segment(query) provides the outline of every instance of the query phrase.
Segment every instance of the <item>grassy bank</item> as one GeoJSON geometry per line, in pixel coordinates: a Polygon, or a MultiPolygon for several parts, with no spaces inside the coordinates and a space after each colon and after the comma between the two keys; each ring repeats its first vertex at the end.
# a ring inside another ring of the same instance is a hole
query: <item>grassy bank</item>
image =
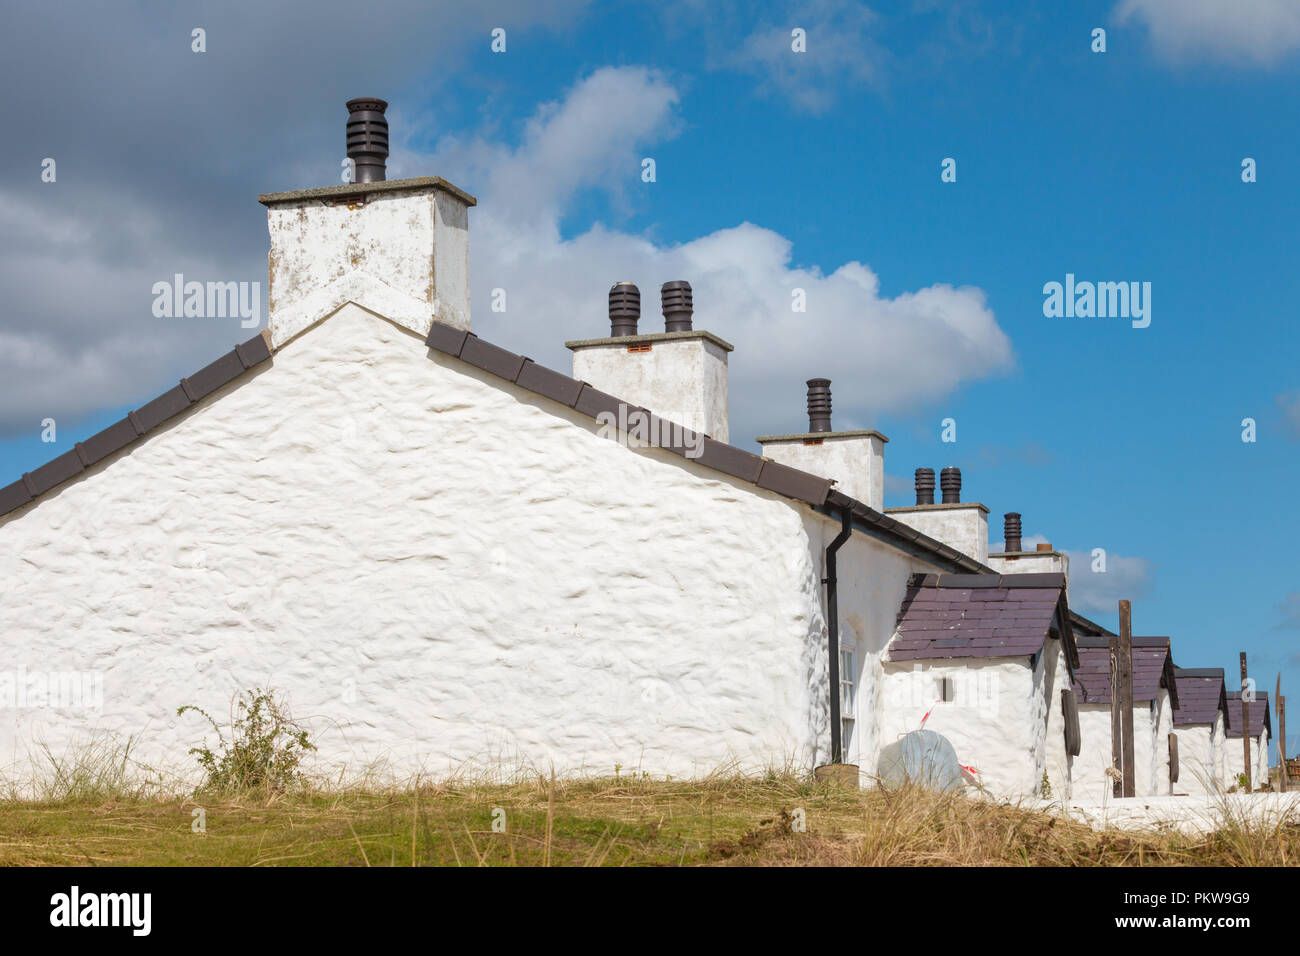
{"type": "Polygon", "coordinates": [[[1042,813],[977,799],[912,790],[852,792],[785,777],[733,778],[664,782],[614,778],[551,782],[541,778],[507,786],[425,785],[383,792],[309,792],[265,798],[165,798],[85,793],[54,800],[0,802],[0,865],[392,866],[565,865],[1105,865],[1293,865],[1300,861],[1300,827],[1286,822],[1252,827],[1231,823],[1209,836],[1101,832],[1042,813]]]}

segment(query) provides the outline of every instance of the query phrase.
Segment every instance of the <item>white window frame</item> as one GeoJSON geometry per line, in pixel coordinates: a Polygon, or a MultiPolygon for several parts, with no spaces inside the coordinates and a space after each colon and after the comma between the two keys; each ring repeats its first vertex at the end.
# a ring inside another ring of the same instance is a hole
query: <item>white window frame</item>
{"type": "Polygon", "coordinates": [[[841,744],[844,763],[855,763],[858,746],[857,733],[857,700],[858,688],[857,673],[858,657],[856,641],[841,639],[839,650],[840,709],[841,729],[841,744]]]}

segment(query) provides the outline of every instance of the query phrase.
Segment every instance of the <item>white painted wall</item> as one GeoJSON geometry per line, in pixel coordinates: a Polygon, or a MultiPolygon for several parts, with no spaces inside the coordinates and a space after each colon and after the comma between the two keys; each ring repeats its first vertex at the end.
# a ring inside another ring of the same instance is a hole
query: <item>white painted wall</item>
{"type": "Polygon", "coordinates": [[[1167,796],[1173,792],[1173,786],[1170,781],[1169,736],[1173,729],[1173,710],[1167,688],[1158,688],[1154,706],[1154,718],[1152,722],[1152,776],[1150,788],[1145,793],[1155,796],[1167,796]]]}
{"type": "MultiPolygon", "coordinates": [[[[203,729],[197,720],[176,718],[177,706],[196,703],[219,715],[238,688],[279,687],[315,730],[323,761],[357,769],[379,760],[402,772],[555,765],[558,772],[612,772],[615,765],[678,775],[703,774],[733,758],[752,768],[784,761],[810,768],[827,740],[821,552],[832,522],[809,509],[658,450],[631,450],[597,435],[597,423],[425,348],[412,334],[352,305],[293,341],[264,366],[136,445],[0,522],[0,576],[7,584],[0,615],[9,666],[38,671],[94,671],[103,674],[104,706],[99,714],[36,708],[0,711],[0,766],[13,770],[39,741],[61,753],[89,729],[139,735],[142,760],[184,766],[203,729]]],[[[913,561],[857,536],[841,560],[843,621],[862,633],[864,648],[884,646],[913,561]],[[850,564],[868,551],[890,557],[854,571],[850,564]]]]}
{"type": "Polygon", "coordinates": [[[1216,735],[1221,734],[1221,713],[1215,725],[1205,724],[1178,725],[1173,728],[1179,739],[1180,771],[1179,779],[1173,789],[1175,794],[1207,795],[1217,793],[1222,774],[1217,762],[1216,745],[1216,735]]]}
{"type": "MultiPolygon", "coordinates": [[[[1168,734],[1171,728],[1171,714],[1167,691],[1161,689],[1156,701],[1137,701],[1134,705],[1134,780],[1136,797],[1169,795],[1168,734]]],[[[1100,803],[1113,798],[1113,779],[1104,772],[1111,764],[1111,727],[1110,704],[1093,704],[1079,705],[1082,752],[1076,763],[1076,784],[1072,799],[1083,802],[1100,803]]],[[[1201,737],[1208,748],[1208,727],[1204,733],[1184,735],[1180,729],[1180,765],[1185,776],[1190,766],[1198,766],[1205,761],[1207,755],[1196,749],[1201,737]],[[1188,746],[1197,753],[1189,754],[1188,746]],[[1189,743],[1188,736],[1197,738],[1189,743]]],[[[1181,778],[1176,792],[1184,792],[1181,778]]]]}
{"type": "MultiPolygon", "coordinates": [[[[0,577],[8,583],[0,614],[9,667],[33,673],[91,672],[104,680],[101,710],[43,706],[0,709],[0,773],[22,780],[39,745],[63,754],[93,734],[135,735],[140,761],[167,770],[193,770],[187,749],[205,737],[198,719],[177,719],[176,707],[194,703],[220,715],[236,691],[261,685],[283,691],[320,746],[319,766],[359,772],[377,763],[398,774],[555,768],[561,773],[643,769],[656,774],[699,775],[731,762],[746,770],[781,764],[804,770],[826,761],[829,739],[823,555],[839,521],[660,450],[633,449],[599,436],[598,423],[427,348],[412,332],[352,304],[293,339],[274,359],[125,451],[0,521],[0,577]]],[[[1035,793],[1046,758],[1045,660],[1037,677],[1021,659],[934,666],[956,679],[962,707],[941,706],[930,720],[996,793],[1035,793]]],[[[881,746],[918,725],[928,703],[889,708],[881,662],[910,573],[939,569],[857,531],[840,552],[840,625],[859,647],[857,763],[871,776],[881,746]]]]}
{"type": "Polygon", "coordinates": [[[1036,681],[1026,658],[1007,659],[964,659],[957,661],[916,661],[883,663],[884,684],[879,714],[882,744],[888,744],[907,732],[918,729],[927,710],[931,714],[924,727],[943,735],[954,745],[959,761],[980,771],[980,784],[995,794],[1037,794],[1043,767],[1043,728],[1046,715],[1041,680],[1036,681]],[[938,679],[952,677],[955,691],[953,702],[938,703],[938,679]]]}
{"type": "MultiPolygon", "coordinates": [[[[1268,780],[1269,755],[1268,753],[1269,739],[1266,729],[1260,735],[1251,737],[1251,788],[1258,789],[1262,782],[1268,780]]],[[[1225,789],[1237,785],[1238,776],[1244,773],[1244,755],[1241,737],[1225,737],[1224,744],[1225,765],[1224,784],[1225,789]]]]}
{"type": "Polygon", "coordinates": [[[1111,721],[1109,704],[1081,703],[1079,707],[1081,742],[1081,755],[1075,759],[1072,798],[1077,801],[1099,803],[1112,797],[1114,780],[1106,775],[1106,770],[1111,764],[1111,721]]]}
{"type": "Polygon", "coordinates": [[[1048,640],[1045,645],[1045,662],[1043,672],[1045,678],[1044,699],[1047,720],[1044,739],[1045,753],[1045,768],[1055,799],[1071,799],[1073,792],[1074,765],[1077,758],[1067,753],[1065,742],[1065,725],[1060,693],[1070,688],[1071,684],[1066,655],[1059,640],[1048,640]]]}

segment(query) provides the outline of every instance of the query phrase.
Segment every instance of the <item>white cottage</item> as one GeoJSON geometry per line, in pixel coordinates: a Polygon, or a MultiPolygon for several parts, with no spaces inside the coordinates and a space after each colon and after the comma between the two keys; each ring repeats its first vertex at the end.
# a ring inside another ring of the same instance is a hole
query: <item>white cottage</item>
{"type": "Polygon", "coordinates": [[[1223,669],[1216,668],[1188,669],[1175,667],[1176,692],[1180,705],[1174,716],[1174,727],[1179,755],[1179,776],[1173,792],[1181,794],[1204,795],[1221,791],[1224,776],[1227,700],[1223,669]]]}
{"type": "MultiPolygon", "coordinates": [[[[1135,786],[1136,797],[1173,794],[1173,777],[1181,769],[1176,744],[1171,741],[1174,715],[1178,711],[1179,703],[1169,637],[1132,637],[1132,667],[1135,786]]],[[[1075,762],[1073,799],[1088,802],[1103,802],[1113,795],[1114,778],[1107,774],[1113,759],[1109,640],[1099,636],[1078,639],[1080,663],[1073,689],[1076,698],[1082,742],[1080,758],[1075,762]]]]}
{"type": "MultiPolygon", "coordinates": [[[[640,331],[639,291],[621,282],[610,291],[610,336],[572,341],[573,377],[479,338],[471,329],[468,275],[468,193],[437,177],[384,181],[372,127],[382,122],[382,101],[354,101],[359,182],[262,196],[270,230],[268,328],[47,464],[0,488],[0,626],[7,658],[28,685],[56,689],[59,674],[91,674],[102,680],[102,701],[92,708],[49,692],[0,711],[0,763],[18,776],[38,741],[58,754],[96,732],[135,736],[142,761],[183,767],[200,728],[175,717],[183,703],[218,711],[236,691],[259,685],[285,691],[296,713],[311,720],[322,760],[358,772],[379,763],[398,773],[548,769],[563,773],[610,773],[615,766],[683,777],[728,766],[809,768],[834,761],[874,768],[879,748],[919,715],[893,713],[883,700],[884,670],[900,663],[887,649],[913,587],[953,591],[952,574],[992,575],[978,509],[883,513],[883,435],[831,429],[829,382],[809,381],[810,432],[763,438],[763,457],[730,446],[726,381],[732,346],[694,325],[691,287],[680,280],[663,284],[664,330],[640,331]]],[[[980,733],[1016,742],[1003,750],[964,748],[995,789],[1035,793],[1058,736],[1054,693],[1069,686],[1071,625],[1096,628],[1066,609],[1062,583],[995,580],[986,586],[1033,607],[1034,640],[969,663],[998,671],[996,712],[980,733]]],[[[946,469],[944,504],[960,505],[960,473],[946,469]]],[[[976,738],[941,714],[933,724],[972,744],[976,738]]]]}
{"type": "MultiPolygon", "coordinates": [[[[1268,693],[1256,691],[1254,700],[1247,702],[1251,755],[1251,787],[1256,790],[1269,783],[1269,745],[1271,738],[1271,724],[1268,693]]],[[[1224,754],[1224,784],[1226,788],[1240,787],[1240,778],[1244,775],[1245,757],[1243,742],[1243,728],[1241,692],[1227,692],[1227,699],[1224,754]]]]}
{"type": "Polygon", "coordinates": [[[885,743],[923,726],[948,738],[973,781],[996,793],[1042,794],[1044,780],[1068,790],[1076,747],[1067,743],[1067,722],[1074,718],[1066,699],[1078,658],[1061,574],[915,574],[900,612],[897,632],[886,651],[884,669],[885,692],[882,726],[885,743]]]}

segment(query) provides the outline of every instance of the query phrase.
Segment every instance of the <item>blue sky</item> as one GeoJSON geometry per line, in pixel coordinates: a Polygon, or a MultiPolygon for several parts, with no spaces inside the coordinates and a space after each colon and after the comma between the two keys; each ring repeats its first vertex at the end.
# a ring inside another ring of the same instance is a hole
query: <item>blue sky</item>
{"type": "Polygon", "coordinates": [[[1234,667],[1243,648],[1262,684],[1300,687],[1300,588],[1293,551],[1300,529],[1293,485],[1300,458],[1295,257],[1300,51],[1300,3],[1128,0],[1080,4],[958,3],[727,5],[486,5],[471,12],[397,3],[358,51],[337,38],[350,5],[267,11],[249,3],[164,10],[139,3],[111,21],[58,24],[37,4],[21,10],[0,75],[42,105],[41,117],[18,117],[19,94],[4,109],[35,129],[3,162],[6,259],[0,282],[11,309],[0,325],[0,470],[11,480],[145,401],[250,333],[233,321],[161,325],[150,313],[150,282],[181,270],[198,278],[265,280],[265,216],[256,193],[336,182],[347,96],[388,98],[395,147],[389,176],[440,174],[480,197],[470,222],[475,325],[483,335],[565,370],[564,340],[602,333],[604,294],[614,280],[633,278],[649,304],[660,281],[685,277],[696,285],[696,324],[733,341],[732,443],[802,427],[804,378],[832,377],[837,427],[875,427],[887,434],[888,504],[906,504],[914,467],[962,467],[966,498],[988,505],[996,541],[1004,511],[1023,512],[1025,533],[1075,553],[1075,607],[1114,628],[1116,598],[1131,597],[1136,632],[1172,635],[1179,665],[1234,667]],[[1043,286],[1070,273],[1082,280],[1151,282],[1151,320],[1045,318],[1043,286]],[[512,307],[496,316],[486,307],[492,288],[508,289],[512,307]],[[1081,555],[1105,548],[1108,573],[1091,576],[1081,555]],[[789,314],[790,288],[808,288],[808,313],[789,314]],[[58,184],[39,182],[39,161],[58,158],[58,184]],[[188,50],[193,25],[208,29],[207,53],[188,50]],[[40,420],[58,420],[58,443],[42,444],[40,420]],[[506,53],[490,51],[490,29],[507,29],[506,53]],[[957,442],[940,442],[941,419],[957,420],[957,442]],[[794,27],[807,30],[807,52],[789,49],[794,27]],[[957,182],[940,182],[944,158],[956,159],[957,182]],[[153,134],[168,145],[150,157],[139,146],[153,134]],[[655,159],[656,182],[641,182],[642,158],[655,159]],[[1257,161],[1257,182],[1242,182],[1243,158],[1257,161]],[[1257,442],[1241,441],[1245,417],[1257,421],[1257,442]],[[1091,51],[1096,27],[1106,29],[1106,53],[1091,51]]]}

